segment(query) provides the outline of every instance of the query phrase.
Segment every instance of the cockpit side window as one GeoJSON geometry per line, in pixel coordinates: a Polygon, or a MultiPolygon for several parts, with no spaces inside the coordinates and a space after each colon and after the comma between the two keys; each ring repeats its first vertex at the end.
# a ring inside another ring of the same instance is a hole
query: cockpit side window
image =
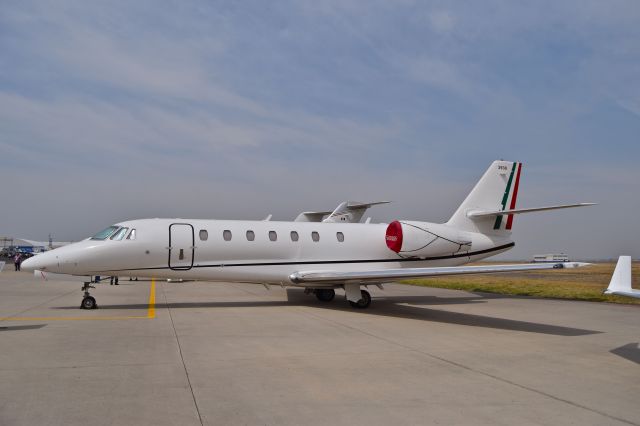
{"type": "Polygon", "coordinates": [[[122,240],[127,233],[129,228],[123,227],[122,226],[111,238],[111,240],[122,240]]]}
{"type": "Polygon", "coordinates": [[[104,240],[108,238],[113,234],[114,234],[119,227],[115,226],[111,226],[107,228],[94,235],[91,239],[92,240],[104,240]]]}
{"type": "Polygon", "coordinates": [[[127,237],[128,240],[135,240],[136,238],[136,230],[137,229],[133,228],[127,237]]]}

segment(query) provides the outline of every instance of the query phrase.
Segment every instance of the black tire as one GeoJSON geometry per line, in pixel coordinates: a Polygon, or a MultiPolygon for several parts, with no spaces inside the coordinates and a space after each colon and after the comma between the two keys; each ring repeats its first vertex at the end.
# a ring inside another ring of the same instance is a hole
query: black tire
{"type": "Polygon", "coordinates": [[[317,299],[323,302],[329,302],[333,300],[335,296],[335,290],[333,289],[316,289],[315,292],[317,299]]]}
{"type": "Polygon", "coordinates": [[[97,307],[96,299],[91,296],[87,296],[83,298],[81,306],[82,309],[96,309],[97,307]]]}
{"type": "Polygon", "coordinates": [[[365,309],[369,307],[371,303],[371,296],[369,292],[365,290],[361,290],[361,297],[360,301],[356,302],[349,301],[350,305],[355,308],[361,309],[365,309]]]}

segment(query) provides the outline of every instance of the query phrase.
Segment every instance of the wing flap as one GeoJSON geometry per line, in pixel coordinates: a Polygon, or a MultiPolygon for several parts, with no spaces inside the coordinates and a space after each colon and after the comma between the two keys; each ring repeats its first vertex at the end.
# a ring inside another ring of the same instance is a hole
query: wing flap
{"type": "Polygon", "coordinates": [[[288,277],[293,284],[307,284],[337,282],[350,282],[373,283],[386,282],[404,279],[420,278],[453,275],[478,274],[503,273],[540,270],[574,268],[590,265],[590,263],[572,262],[564,263],[528,264],[494,265],[445,267],[422,268],[404,268],[368,271],[351,271],[347,272],[337,271],[301,271],[295,272],[288,277]]]}

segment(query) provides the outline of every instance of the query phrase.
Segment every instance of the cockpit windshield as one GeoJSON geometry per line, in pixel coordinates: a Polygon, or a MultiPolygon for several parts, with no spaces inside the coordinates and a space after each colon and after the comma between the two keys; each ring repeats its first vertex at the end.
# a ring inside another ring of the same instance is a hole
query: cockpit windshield
{"type": "Polygon", "coordinates": [[[111,226],[101,231],[92,237],[91,240],[104,240],[108,238],[121,227],[115,226],[111,226]]]}
{"type": "Polygon", "coordinates": [[[129,228],[123,227],[124,228],[120,228],[111,238],[111,240],[122,240],[128,231],[129,228]]]}

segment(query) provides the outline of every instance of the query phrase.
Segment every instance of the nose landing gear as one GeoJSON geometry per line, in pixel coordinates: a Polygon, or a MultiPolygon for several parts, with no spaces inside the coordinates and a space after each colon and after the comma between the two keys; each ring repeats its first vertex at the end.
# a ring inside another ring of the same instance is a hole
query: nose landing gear
{"type": "Polygon", "coordinates": [[[90,282],[85,282],[80,290],[84,291],[84,295],[80,308],[83,309],[95,309],[97,308],[97,304],[95,298],[90,295],[89,290],[91,288],[96,288],[90,284],[92,283],[90,282]]]}

